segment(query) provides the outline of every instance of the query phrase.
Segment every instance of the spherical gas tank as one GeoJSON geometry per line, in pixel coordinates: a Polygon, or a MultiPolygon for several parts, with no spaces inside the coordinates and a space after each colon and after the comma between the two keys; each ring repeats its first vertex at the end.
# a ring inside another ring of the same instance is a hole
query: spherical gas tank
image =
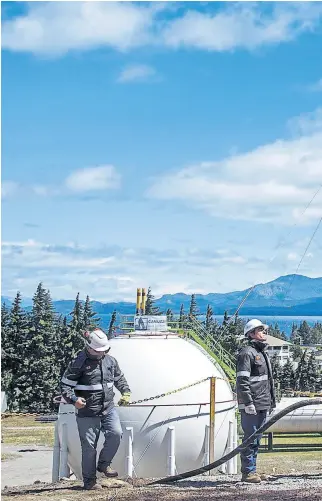
{"type": "MultiPolygon", "coordinates": [[[[167,395],[171,391],[212,376],[217,377],[216,389],[215,440],[214,455],[216,459],[222,457],[226,451],[229,429],[229,422],[234,420],[235,410],[234,395],[224,373],[196,343],[171,335],[146,336],[134,334],[130,336],[120,336],[111,340],[111,356],[115,357],[131,388],[131,401],[143,400],[152,397],[156,398],[126,407],[117,407],[124,433],[128,427],[133,429],[133,453],[134,475],[143,478],[165,477],[169,471],[169,449],[170,427],[174,427],[175,439],[175,463],[177,472],[182,472],[202,466],[205,462],[205,453],[207,448],[206,429],[209,424],[210,398],[210,384],[209,380],[183,390],[167,395]]],[[[81,479],[81,454],[75,415],[66,413],[59,415],[59,423],[67,422],[68,431],[69,461],[72,471],[81,479]]],[[[118,471],[120,476],[126,476],[127,439],[123,436],[120,447],[111,465],[118,471]]],[[[65,412],[73,406],[61,405],[60,412],[65,412]]],[[[115,403],[120,397],[119,392],[115,389],[115,403]]],[[[102,446],[103,439],[101,435],[98,446],[98,452],[102,446]]]]}

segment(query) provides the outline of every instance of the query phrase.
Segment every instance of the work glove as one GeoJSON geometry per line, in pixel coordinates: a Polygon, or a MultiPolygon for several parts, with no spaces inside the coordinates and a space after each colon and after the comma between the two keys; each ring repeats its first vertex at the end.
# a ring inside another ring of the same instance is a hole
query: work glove
{"type": "Polygon", "coordinates": [[[249,404],[251,405],[245,406],[245,409],[244,409],[246,413],[251,415],[255,415],[257,414],[254,404],[249,404]]]}
{"type": "Polygon", "coordinates": [[[125,392],[127,393],[122,394],[122,396],[118,403],[119,406],[126,406],[130,404],[130,400],[131,394],[130,392],[125,392]]]}

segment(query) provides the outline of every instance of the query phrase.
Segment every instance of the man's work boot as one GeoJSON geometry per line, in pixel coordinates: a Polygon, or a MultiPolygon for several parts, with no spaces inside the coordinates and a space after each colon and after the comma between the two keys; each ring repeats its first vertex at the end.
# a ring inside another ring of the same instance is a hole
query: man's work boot
{"type": "Polygon", "coordinates": [[[261,481],[261,477],[255,472],[253,473],[243,474],[242,477],[241,481],[243,482],[254,483],[260,483],[261,481]]]}
{"type": "Polygon", "coordinates": [[[272,480],[273,478],[272,476],[262,473],[258,473],[259,476],[261,480],[266,481],[272,480]]]}
{"type": "Polygon", "coordinates": [[[99,467],[97,468],[98,472],[100,472],[104,474],[107,478],[114,478],[118,476],[118,472],[117,472],[114,470],[109,466],[108,466],[104,468],[99,467]]]}
{"type": "Polygon", "coordinates": [[[96,483],[96,480],[91,481],[93,482],[89,482],[85,484],[84,485],[84,490],[102,490],[102,486],[100,484],[96,483]]]}

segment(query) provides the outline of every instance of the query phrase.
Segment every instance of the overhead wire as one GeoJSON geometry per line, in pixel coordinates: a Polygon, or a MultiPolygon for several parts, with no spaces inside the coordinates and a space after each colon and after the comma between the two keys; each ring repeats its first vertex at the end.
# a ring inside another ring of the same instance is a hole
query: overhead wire
{"type": "MultiPolygon", "coordinates": [[[[214,345],[218,344],[218,343],[227,330],[230,324],[232,323],[242,307],[252,292],[256,288],[257,284],[254,284],[247,292],[238,306],[235,312],[229,318],[224,328],[220,333],[214,340],[214,345]]],[[[322,217],[321,217],[315,229],[305,250],[302,256],[298,265],[295,273],[291,282],[292,285],[295,275],[298,271],[318,230],[320,226],[322,221],[322,217]]],[[[322,183],[316,191],[302,212],[300,217],[302,217],[308,209],[321,190],[322,188],[322,183]]],[[[277,247],[275,253],[271,259],[269,260],[269,264],[274,260],[280,247],[284,246],[286,239],[283,240],[277,247]]],[[[290,231],[287,236],[288,237],[292,232],[298,223],[296,222],[292,227],[290,231]]],[[[291,287],[290,286],[287,293],[289,293],[291,287]]]]}

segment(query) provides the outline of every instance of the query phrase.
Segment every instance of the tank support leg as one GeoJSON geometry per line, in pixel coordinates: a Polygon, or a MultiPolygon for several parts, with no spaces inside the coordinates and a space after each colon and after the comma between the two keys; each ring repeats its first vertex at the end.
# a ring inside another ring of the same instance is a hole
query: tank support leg
{"type": "Polygon", "coordinates": [[[131,478],[133,475],[133,428],[131,427],[126,427],[126,449],[127,447],[126,454],[126,472],[127,476],[131,478]]]}
{"type": "Polygon", "coordinates": [[[168,467],[168,475],[172,476],[173,474],[174,476],[176,468],[175,461],[175,429],[173,426],[169,426],[171,427],[168,427],[169,441],[169,446],[168,467]]]}

